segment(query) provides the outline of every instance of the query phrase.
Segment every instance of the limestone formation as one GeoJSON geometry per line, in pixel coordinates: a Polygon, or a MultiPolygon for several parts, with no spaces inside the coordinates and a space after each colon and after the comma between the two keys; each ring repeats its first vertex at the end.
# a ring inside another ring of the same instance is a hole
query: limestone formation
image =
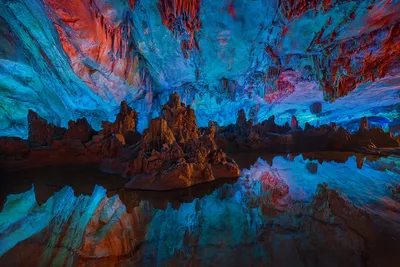
{"type": "Polygon", "coordinates": [[[163,117],[174,134],[175,138],[178,143],[183,143],[190,139],[199,137],[194,110],[190,106],[190,105],[186,107],[185,104],[180,102],[179,95],[176,93],[172,93],[169,98],[169,102],[163,106],[162,111],[163,117]]]}
{"type": "Polygon", "coordinates": [[[184,105],[180,100],[176,93],[170,96],[170,100],[163,108],[164,119],[158,118],[151,120],[149,128],[144,131],[142,140],[140,146],[140,150],[136,153],[136,157],[130,163],[125,173],[125,175],[133,179],[125,186],[129,188],[142,189],[166,190],[186,187],[203,182],[212,181],[218,178],[230,178],[239,176],[239,167],[233,160],[226,156],[222,150],[218,149],[214,139],[215,129],[214,125],[210,123],[210,128],[201,136],[196,124],[196,120],[193,109],[184,105]]]}
{"type": "Polygon", "coordinates": [[[132,132],[137,132],[138,115],[136,111],[128,106],[126,102],[127,101],[122,101],[120,107],[120,111],[116,118],[116,121],[114,122],[115,132],[116,133],[122,134],[125,138],[132,132]]]}
{"type": "Polygon", "coordinates": [[[52,145],[54,139],[62,139],[66,130],[63,128],[58,127],[52,124],[48,124],[46,120],[40,117],[35,111],[29,110],[28,113],[28,142],[32,145],[52,145]]]}
{"type": "Polygon", "coordinates": [[[27,141],[17,137],[0,137],[0,158],[20,159],[28,156],[30,152],[30,149],[27,141]]]}
{"type": "Polygon", "coordinates": [[[122,101],[120,107],[120,111],[117,115],[115,122],[102,121],[102,129],[99,133],[107,137],[110,136],[114,136],[118,135],[118,139],[125,145],[131,145],[135,144],[140,141],[141,135],[137,132],[138,116],[137,112],[133,109],[129,107],[126,101],[122,101]]]}
{"type": "Polygon", "coordinates": [[[76,122],[72,120],[68,122],[68,129],[65,134],[64,138],[67,139],[75,139],[79,140],[83,142],[87,142],[91,137],[94,132],[94,131],[86,119],[87,118],[81,118],[83,119],[78,119],[76,122]]]}
{"type": "MultiPolygon", "coordinates": [[[[395,137],[389,132],[385,132],[381,129],[377,128],[368,129],[367,124],[367,118],[360,119],[360,130],[352,134],[347,130],[332,123],[315,127],[306,122],[304,130],[300,128],[296,117],[292,115],[291,126],[287,122],[284,126],[276,125],[274,116],[260,123],[253,125],[251,120],[247,121],[243,109],[238,112],[237,123],[218,128],[214,135],[217,143],[224,149],[234,151],[243,151],[266,150],[273,152],[297,152],[320,151],[359,151],[364,149],[375,149],[374,151],[368,150],[367,153],[379,153],[379,148],[397,148],[400,144],[400,139],[395,137]]],[[[204,128],[204,132],[211,131],[204,128]]]]}

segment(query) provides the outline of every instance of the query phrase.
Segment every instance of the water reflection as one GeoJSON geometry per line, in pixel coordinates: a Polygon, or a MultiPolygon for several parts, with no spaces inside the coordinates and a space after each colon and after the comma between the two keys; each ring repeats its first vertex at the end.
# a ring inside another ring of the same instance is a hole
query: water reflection
{"type": "MultiPolygon", "coordinates": [[[[24,197],[14,196],[0,215],[0,247],[3,254],[0,260],[9,266],[24,265],[20,254],[33,255],[29,262],[30,266],[51,263],[56,264],[111,266],[308,266],[394,266],[398,263],[397,255],[400,250],[400,205],[392,190],[400,184],[399,156],[380,158],[337,154],[325,159],[319,154],[298,155],[278,155],[265,160],[261,157],[242,170],[242,176],[236,180],[223,180],[182,190],[164,192],[130,191],[123,189],[107,191],[97,186],[91,196],[75,196],[70,188],[64,188],[40,206],[35,203],[33,190],[25,193],[24,197]],[[33,226],[24,222],[36,222],[33,226]],[[20,228],[25,229],[21,235],[20,228]]],[[[249,155],[243,158],[235,157],[240,165],[251,159],[249,155]]]]}
{"type": "Polygon", "coordinates": [[[127,207],[135,207],[143,200],[151,202],[153,206],[159,209],[165,209],[169,204],[175,209],[179,209],[181,203],[187,203],[211,194],[219,189],[234,188],[230,190],[242,191],[246,177],[252,177],[253,182],[261,179],[260,173],[277,177],[288,185],[291,197],[298,200],[308,200],[314,192],[318,184],[326,182],[332,188],[338,190],[353,202],[359,205],[372,204],[379,202],[389,194],[391,188],[400,183],[400,156],[381,157],[377,156],[368,156],[360,154],[335,152],[333,153],[320,153],[288,154],[284,155],[268,154],[260,155],[249,153],[232,155],[242,168],[242,177],[238,179],[224,179],[204,184],[197,185],[189,188],[163,192],[159,191],[136,191],[122,188],[118,190],[108,191],[109,196],[117,194],[127,207]],[[246,169],[249,162],[253,163],[246,169]],[[229,184],[233,186],[223,186],[229,184]]]}
{"type": "Polygon", "coordinates": [[[210,183],[199,184],[188,188],[166,191],[157,191],[135,190],[122,188],[117,190],[111,190],[107,191],[107,195],[111,197],[117,194],[128,210],[138,206],[141,201],[149,201],[155,209],[166,209],[168,205],[177,210],[180,208],[181,203],[188,203],[192,202],[196,199],[199,199],[211,194],[218,189],[223,187],[226,185],[230,185],[236,183],[238,179],[234,178],[235,179],[222,179],[214,181],[210,183]]]}

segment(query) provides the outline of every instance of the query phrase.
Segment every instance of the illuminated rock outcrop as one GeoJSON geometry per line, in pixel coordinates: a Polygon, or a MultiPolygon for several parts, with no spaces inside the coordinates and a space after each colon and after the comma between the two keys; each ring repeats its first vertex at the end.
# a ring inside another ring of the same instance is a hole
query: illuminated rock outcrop
{"type": "Polygon", "coordinates": [[[245,112],[242,108],[238,113],[237,119],[235,124],[230,124],[224,127],[220,127],[216,130],[213,122],[207,130],[214,132],[216,142],[225,149],[236,151],[256,151],[266,150],[273,152],[282,152],[329,151],[354,151],[359,152],[362,150],[369,153],[374,151],[368,148],[377,149],[376,153],[380,153],[379,148],[388,148],[395,153],[400,145],[399,141],[394,137],[392,133],[388,133],[379,128],[373,127],[368,125],[368,119],[365,117],[359,121],[359,129],[352,134],[347,130],[342,127],[338,127],[336,123],[324,124],[318,127],[315,127],[306,122],[303,130],[298,124],[297,118],[293,115],[291,121],[291,126],[287,123],[283,126],[275,124],[275,118],[273,115],[267,120],[254,124],[252,120],[247,120],[245,112]]]}
{"type": "Polygon", "coordinates": [[[180,100],[178,95],[175,93],[170,96],[169,102],[163,108],[163,118],[157,118],[152,120],[148,129],[144,131],[139,149],[131,160],[129,165],[125,172],[125,176],[132,177],[132,180],[125,186],[128,188],[139,189],[162,190],[168,190],[188,187],[200,183],[212,181],[218,178],[234,178],[240,175],[239,167],[231,158],[227,157],[221,149],[218,149],[213,137],[213,132],[209,131],[201,136],[196,124],[196,120],[193,110],[190,106],[186,107],[180,100]]]}

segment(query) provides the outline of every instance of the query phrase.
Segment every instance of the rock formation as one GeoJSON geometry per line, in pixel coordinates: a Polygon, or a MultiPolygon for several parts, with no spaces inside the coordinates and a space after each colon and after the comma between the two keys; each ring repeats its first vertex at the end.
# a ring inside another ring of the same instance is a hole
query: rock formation
{"type": "Polygon", "coordinates": [[[133,178],[125,187],[139,189],[166,190],[188,187],[195,184],[214,180],[218,178],[227,178],[238,177],[240,172],[237,164],[218,149],[213,137],[215,130],[212,128],[201,136],[196,124],[196,119],[193,110],[190,106],[186,107],[180,100],[176,93],[170,96],[170,100],[163,108],[163,118],[158,118],[151,120],[149,128],[144,131],[139,151],[137,151],[136,156],[130,163],[125,173],[126,176],[133,178]]]}
{"type": "Polygon", "coordinates": [[[179,97],[177,93],[172,93],[169,98],[169,102],[162,107],[163,116],[174,135],[177,142],[179,143],[183,143],[189,139],[198,138],[199,135],[196,122],[196,118],[194,114],[194,110],[190,106],[190,105],[186,107],[184,103],[181,103],[179,97]]]}
{"type": "Polygon", "coordinates": [[[293,115],[292,116],[291,121],[291,125],[292,129],[297,129],[299,127],[297,118],[293,115]]]}
{"type": "Polygon", "coordinates": [[[140,134],[138,134],[137,129],[138,119],[138,115],[136,111],[127,105],[126,101],[121,101],[120,111],[114,123],[114,130],[115,130],[114,134],[119,134],[123,136],[124,140],[122,143],[131,144],[137,143],[140,139],[140,134]]]}
{"type": "Polygon", "coordinates": [[[0,158],[22,159],[23,158],[28,156],[30,152],[30,148],[27,141],[17,137],[0,137],[0,158]]]}
{"type": "Polygon", "coordinates": [[[92,154],[103,157],[119,157],[122,147],[138,143],[142,137],[137,131],[138,116],[136,111],[129,107],[125,101],[121,101],[120,111],[117,116],[114,123],[103,121],[103,129],[98,133],[91,127],[86,118],[82,118],[75,121],[68,121],[68,130],[49,123],[33,111],[29,109],[28,118],[29,131],[28,140],[29,145],[27,148],[23,140],[16,138],[2,138],[0,142],[0,150],[8,157],[21,157],[29,154],[29,148],[39,148],[45,146],[50,149],[75,155],[92,154]]]}
{"type": "Polygon", "coordinates": [[[58,127],[52,124],[48,124],[46,120],[40,117],[35,111],[29,110],[28,113],[28,142],[32,145],[52,145],[54,139],[60,139],[64,136],[66,129],[58,127]]]}
{"type": "Polygon", "coordinates": [[[126,144],[130,145],[135,144],[140,141],[141,135],[137,132],[138,116],[137,112],[133,109],[129,107],[126,101],[122,101],[120,107],[120,111],[117,115],[116,119],[113,123],[105,121],[102,122],[102,129],[99,133],[106,136],[115,135],[124,145],[126,144]]]}
{"type": "MultiPolygon", "coordinates": [[[[385,132],[381,129],[377,128],[368,129],[367,117],[360,120],[360,129],[352,134],[342,127],[338,127],[335,123],[315,127],[306,122],[304,130],[299,127],[296,117],[292,115],[291,126],[287,123],[282,126],[276,124],[274,116],[260,123],[253,125],[251,120],[246,121],[246,115],[244,110],[239,110],[236,124],[228,125],[224,127],[218,127],[215,133],[216,142],[224,149],[235,151],[239,150],[242,151],[267,150],[271,152],[296,152],[345,150],[346,151],[358,151],[361,149],[395,148],[400,146],[399,140],[393,136],[390,132],[385,132]]],[[[202,131],[210,131],[206,129],[202,131]]]]}
{"type": "Polygon", "coordinates": [[[94,131],[86,119],[87,118],[81,118],[83,119],[78,119],[76,122],[72,120],[68,122],[68,129],[65,134],[64,137],[66,139],[74,139],[82,141],[80,142],[85,142],[89,141],[94,132],[94,131]]]}
{"type": "Polygon", "coordinates": [[[115,122],[112,123],[107,121],[102,121],[102,130],[100,130],[98,135],[93,136],[92,140],[86,143],[85,145],[90,152],[99,155],[107,157],[115,157],[119,155],[121,150],[123,146],[128,145],[133,145],[140,141],[141,137],[140,133],[137,131],[138,115],[136,111],[127,105],[126,101],[122,101],[120,107],[120,111],[117,115],[115,122]]]}
{"type": "Polygon", "coordinates": [[[368,129],[368,119],[365,117],[363,117],[360,122],[360,126],[358,131],[352,135],[352,146],[361,148],[365,148],[370,149],[368,148],[391,147],[396,147],[400,146],[400,143],[393,136],[391,132],[385,132],[379,128],[374,128],[368,129]]]}

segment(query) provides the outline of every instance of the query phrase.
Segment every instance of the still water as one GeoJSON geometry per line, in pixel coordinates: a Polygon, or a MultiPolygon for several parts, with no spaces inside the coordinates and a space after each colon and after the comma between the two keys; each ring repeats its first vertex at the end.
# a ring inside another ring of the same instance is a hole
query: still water
{"type": "MultiPolygon", "coordinates": [[[[0,261],[10,266],[60,265],[103,266],[332,266],[398,266],[397,254],[400,249],[400,208],[398,188],[400,181],[400,156],[383,158],[343,153],[310,153],[301,155],[278,155],[238,154],[233,156],[242,168],[242,174],[239,179],[218,181],[185,189],[166,192],[132,191],[105,181],[113,177],[102,178],[103,184],[94,188],[93,193],[79,196],[72,190],[79,191],[80,185],[75,183],[74,188],[61,186],[36,205],[38,196],[34,178],[34,188],[22,194],[10,196],[0,216],[0,261]],[[23,260],[29,256],[29,263],[23,260]]],[[[44,170],[31,171],[33,176],[47,176],[44,170]]],[[[55,177],[51,185],[58,184],[55,177]]]]}

